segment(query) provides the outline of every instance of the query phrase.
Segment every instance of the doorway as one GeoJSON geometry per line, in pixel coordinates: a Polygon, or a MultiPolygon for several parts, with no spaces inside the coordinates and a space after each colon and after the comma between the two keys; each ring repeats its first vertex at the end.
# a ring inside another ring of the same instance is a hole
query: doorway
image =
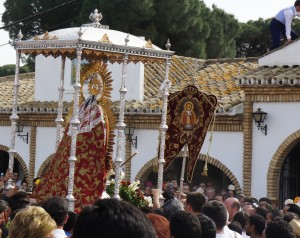
{"type": "MultiPolygon", "coordinates": [[[[9,153],[5,151],[1,150],[0,151],[0,173],[4,173],[5,174],[8,168],[9,158],[9,153]]],[[[20,169],[20,165],[18,160],[14,158],[14,164],[13,171],[19,172],[19,176],[20,175],[24,173],[18,169],[20,169]]]]}
{"type": "Polygon", "coordinates": [[[287,156],[281,168],[280,178],[279,191],[279,196],[280,204],[283,204],[286,199],[293,199],[297,196],[300,196],[300,177],[299,173],[300,169],[300,143],[298,143],[290,152],[287,156]]]}

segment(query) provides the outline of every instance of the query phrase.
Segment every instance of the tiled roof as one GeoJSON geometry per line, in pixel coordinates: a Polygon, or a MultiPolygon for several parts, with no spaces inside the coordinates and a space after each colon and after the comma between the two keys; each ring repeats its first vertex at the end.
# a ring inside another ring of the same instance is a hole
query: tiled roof
{"type": "MultiPolygon", "coordinates": [[[[255,72],[258,67],[257,58],[239,59],[230,59],[204,60],[179,56],[174,56],[171,62],[169,77],[172,83],[171,92],[181,91],[186,86],[195,82],[201,91],[208,94],[214,94],[218,99],[221,110],[227,110],[233,106],[242,103],[245,99],[244,91],[239,87],[234,79],[242,75],[246,74],[249,70],[255,72]]],[[[150,62],[144,65],[145,70],[144,81],[145,85],[144,92],[144,99],[142,102],[132,101],[126,103],[126,111],[140,113],[160,113],[162,102],[158,95],[159,88],[165,76],[165,64],[150,62]]],[[[57,102],[35,102],[34,99],[34,74],[21,77],[20,82],[20,92],[21,96],[19,100],[19,111],[48,112],[56,112],[57,102]]],[[[0,78],[0,88],[2,92],[5,88],[5,94],[0,94],[0,111],[11,111],[12,104],[13,77],[0,78]]],[[[118,102],[114,102],[114,111],[118,111],[117,106],[118,102]]]]}
{"type": "Polygon", "coordinates": [[[250,72],[246,75],[242,75],[238,76],[235,78],[241,86],[242,85],[259,85],[288,86],[299,86],[300,84],[300,66],[294,66],[292,67],[261,67],[257,68],[250,72]]]}
{"type": "MultiPolygon", "coordinates": [[[[26,104],[30,102],[34,102],[34,73],[30,73],[28,74],[24,74],[20,75],[18,94],[19,94],[18,101],[18,105],[26,104]]],[[[9,77],[4,77],[0,78],[0,111],[10,111],[12,107],[13,99],[14,77],[15,76],[7,76],[9,77]]]]}

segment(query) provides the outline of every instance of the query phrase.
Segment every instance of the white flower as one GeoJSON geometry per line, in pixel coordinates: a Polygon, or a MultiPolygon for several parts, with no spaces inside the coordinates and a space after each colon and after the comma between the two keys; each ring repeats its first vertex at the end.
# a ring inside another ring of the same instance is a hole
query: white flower
{"type": "Polygon", "coordinates": [[[101,200],[102,199],[110,198],[109,194],[105,191],[104,190],[101,196],[101,200]]]}
{"type": "Polygon", "coordinates": [[[148,207],[153,207],[153,205],[152,198],[149,196],[144,196],[144,199],[147,203],[148,201],[148,207]]]}
{"type": "Polygon", "coordinates": [[[132,183],[127,187],[131,190],[135,191],[140,188],[139,187],[140,182],[138,181],[136,181],[132,183]]]}

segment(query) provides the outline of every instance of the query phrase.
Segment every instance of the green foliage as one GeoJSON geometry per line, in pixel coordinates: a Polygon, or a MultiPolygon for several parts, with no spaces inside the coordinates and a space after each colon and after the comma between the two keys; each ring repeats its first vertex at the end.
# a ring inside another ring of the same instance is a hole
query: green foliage
{"type": "Polygon", "coordinates": [[[240,23],[241,30],[236,40],[237,57],[257,57],[262,55],[268,51],[268,49],[271,45],[271,36],[269,26],[271,19],[264,20],[261,18],[256,21],[249,21],[246,23],[240,23]]]}
{"type": "MultiPolygon", "coordinates": [[[[144,199],[144,197],[142,193],[138,188],[139,182],[135,182],[131,184],[132,183],[122,180],[120,183],[119,191],[119,195],[122,200],[126,201],[139,208],[142,208],[150,206],[149,205],[148,201],[144,199]]],[[[109,184],[106,189],[106,191],[110,197],[114,197],[115,182],[113,179],[109,184]]]]}
{"type": "MultiPolygon", "coordinates": [[[[146,40],[150,39],[155,44],[164,49],[168,38],[172,44],[171,50],[175,51],[177,55],[181,55],[199,58],[242,57],[259,56],[266,52],[270,44],[271,38],[269,32],[269,20],[250,21],[246,23],[238,23],[234,16],[215,6],[210,10],[202,0],[94,0],[77,0],[75,2],[37,16],[37,17],[24,20],[17,24],[11,25],[6,28],[9,32],[11,38],[15,40],[20,29],[22,30],[25,39],[44,32],[74,26],[80,26],[81,24],[90,22],[89,15],[94,9],[98,9],[103,15],[102,24],[109,25],[111,29],[127,32],[134,35],[140,36],[144,36],[146,40]]],[[[7,25],[21,19],[38,14],[70,1],[71,0],[6,0],[4,4],[6,10],[2,17],[3,24],[7,25]]],[[[300,25],[297,21],[295,29],[300,29],[300,25]]]]}
{"type": "Polygon", "coordinates": [[[212,30],[211,31],[209,36],[207,40],[207,46],[206,50],[208,58],[231,57],[231,58],[235,57],[236,53],[235,39],[239,32],[239,24],[232,14],[227,14],[224,10],[220,9],[214,5],[209,19],[207,19],[212,30]]]}
{"type": "MultiPolygon", "coordinates": [[[[8,76],[16,74],[15,73],[15,65],[13,64],[7,64],[9,65],[0,66],[0,77],[8,76]]],[[[26,73],[31,72],[30,68],[26,65],[21,67],[20,68],[20,73],[26,73]]]]}

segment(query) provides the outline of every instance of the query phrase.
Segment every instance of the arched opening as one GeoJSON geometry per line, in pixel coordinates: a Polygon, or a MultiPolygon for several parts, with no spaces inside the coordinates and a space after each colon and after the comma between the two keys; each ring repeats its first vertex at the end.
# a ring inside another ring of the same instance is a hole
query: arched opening
{"type": "MultiPolygon", "coordinates": [[[[19,179],[22,180],[25,178],[29,179],[28,178],[28,170],[26,165],[22,158],[16,153],[14,157],[14,163],[13,172],[18,172],[19,174],[19,179]]],[[[0,146],[0,173],[4,173],[6,172],[8,168],[9,158],[9,154],[8,152],[9,148],[5,146],[1,145],[0,146]]]]}
{"type": "Polygon", "coordinates": [[[300,194],[300,177],[299,173],[300,169],[300,143],[298,143],[289,153],[284,161],[282,166],[281,169],[280,177],[279,194],[279,199],[282,205],[285,200],[290,198],[293,199],[300,194]]]}
{"type": "MultiPolygon", "coordinates": [[[[242,191],[239,183],[233,173],[223,164],[218,160],[211,157],[208,160],[208,177],[201,175],[205,161],[206,156],[201,154],[198,159],[195,169],[193,179],[191,186],[195,185],[199,186],[200,182],[208,183],[206,182],[213,182],[216,186],[218,190],[223,188],[227,188],[229,184],[233,184],[235,186],[237,194],[242,192],[242,191]]],[[[134,180],[140,180],[141,186],[143,188],[147,181],[151,181],[155,186],[157,183],[157,172],[153,172],[153,165],[155,158],[148,162],[144,165],[136,176],[134,180]]],[[[176,178],[179,183],[180,179],[182,162],[182,157],[177,157],[170,165],[168,169],[164,173],[164,181],[166,178],[166,176],[170,176],[167,174],[176,174],[176,178]],[[171,169],[172,173],[169,172],[171,169]]]]}
{"type": "MultiPolygon", "coordinates": [[[[287,177],[294,177],[289,175],[291,171],[291,166],[296,166],[292,164],[299,162],[299,157],[297,157],[297,149],[300,142],[300,129],[286,138],[281,144],[278,148],[271,161],[269,167],[267,177],[267,195],[269,198],[278,200],[282,203],[284,200],[283,192],[285,188],[283,188],[284,184],[289,182],[287,181],[292,179],[287,177]]],[[[298,169],[299,172],[299,166],[298,169]]]]}
{"type": "MultiPolygon", "coordinates": [[[[9,158],[9,153],[5,151],[1,150],[0,151],[0,173],[6,174],[4,173],[6,172],[8,168],[9,158]]],[[[15,157],[14,160],[14,164],[13,171],[15,172],[19,172],[20,174],[20,166],[18,161],[15,157]]]]}
{"type": "MultiPolygon", "coordinates": [[[[231,183],[230,179],[229,178],[225,173],[215,166],[211,164],[208,164],[208,176],[203,176],[202,174],[205,161],[197,160],[192,181],[190,184],[190,187],[197,186],[198,188],[200,183],[204,183],[206,184],[210,182],[211,183],[215,186],[217,191],[219,191],[223,188],[227,188],[231,183]]],[[[164,181],[176,180],[180,182],[182,163],[182,157],[177,157],[170,165],[166,171],[164,171],[164,181]]],[[[148,177],[147,180],[151,181],[153,184],[157,184],[157,174],[152,171],[151,172],[148,177]]],[[[187,181],[187,175],[186,173],[187,169],[186,167],[185,172],[184,181],[187,181]]]]}

